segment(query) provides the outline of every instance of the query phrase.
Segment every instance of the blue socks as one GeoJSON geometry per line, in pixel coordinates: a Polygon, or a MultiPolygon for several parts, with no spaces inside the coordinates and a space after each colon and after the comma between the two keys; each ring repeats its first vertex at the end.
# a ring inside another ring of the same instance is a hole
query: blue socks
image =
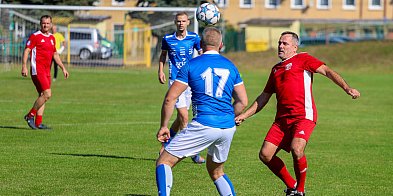
{"type": "Polygon", "coordinates": [[[215,181],[214,182],[218,191],[221,196],[236,196],[236,194],[234,190],[234,188],[230,180],[226,174],[225,174],[219,178],[215,181]]]}
{"type": "Polygon", "coordinates": [[[158,191],[158,195],[161,196],[166,196],[170,195],[170,191],[172,187],[173,180],[171,167],[165,164],[162,164],[156,167],[156,180],[158,191]]]}

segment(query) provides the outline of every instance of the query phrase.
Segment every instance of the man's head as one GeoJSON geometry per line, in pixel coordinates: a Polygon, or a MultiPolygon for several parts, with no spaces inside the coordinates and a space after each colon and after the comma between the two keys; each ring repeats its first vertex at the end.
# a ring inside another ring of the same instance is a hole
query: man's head
{"type": "Polygon", "coordinates": [[[52,27],[52,32],[53,34],[57,32],[57,26],[53,24],[52,27]]]}
{"type": "Polygon", "coordinates": [[[188,16],[189,15],[185,12],[180,12],[176,14],[174,22],[177,28],[177,31],[186,31],[188,26],[190,23],[188,16]]]}
{"type": "Polygon", "coordinates": [[[299,41],[298,35],[296,33],[288,31],[286,31],[282,33],[278,42],[278,57],[283,60],[284,60],[291,57],[297,53],[297,52],[299,41]]]}
{"type": "Polygon", "coordinates": [[[221,49],[222,45],[222,37],[221,32],[217,29],[213,27],[206,27],[202,33],[202,36],[201,45],[204,51],[213,50],[219,51],[221,49]]]}
{"type": "Polygon", "coordinates": [[[52,17],[48,15],[44,15],[40,18],[40,22],[41,32],[45,34],[49,33],[49,31],[52,27],[52,17]]]}

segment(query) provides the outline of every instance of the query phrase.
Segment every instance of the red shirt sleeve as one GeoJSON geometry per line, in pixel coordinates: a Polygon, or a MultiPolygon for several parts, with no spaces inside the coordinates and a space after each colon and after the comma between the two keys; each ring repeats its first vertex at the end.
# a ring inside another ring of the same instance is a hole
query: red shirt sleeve
{"type": "Polygon", "coordinates": [[[269,76],[269,78],[263,91],[264,92],[273,94],[274,92],[275,94],[274,81],[274,68],[273,68],[269,76]]]}
{"type": "Polygon", "coordinates": [[[34,49],[33,48],[35,47],[36,43],[36,36],[33,34],[31,35],[30,36],[26,43],[26,48],[34,49]]]}
{"type": "Polygon", "coordinates": [[[316,68],[317,70],[320,66],[325,64],[325,63],[314,57],[310,55],[306,54],[304,56],[304,69],[311,72],[316,73],[316,68]]]}

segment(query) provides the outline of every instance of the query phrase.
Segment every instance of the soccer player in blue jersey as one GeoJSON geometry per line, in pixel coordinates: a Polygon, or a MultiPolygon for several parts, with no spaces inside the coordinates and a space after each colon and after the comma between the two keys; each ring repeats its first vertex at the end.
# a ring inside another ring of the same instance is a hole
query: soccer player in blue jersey
{"type": "Polygon", "coordinates": [[[158,190],[158,195],[163,196],[170,195],[170,191],[172,187],[172,168],[179,162],[186,157],[195,155],[208,148],[206,168],[220,195],[231,196],[235,195],[234,188],[230,180],[223,170],[224,163],[227,159],[233,136],[236,130],[235,120],[235,115],[239,115],[248,104],[248,100],[244,84],[236,67],[233,63],[218,53],[222,45],[222,35],[215,27],[208,27],[203,31],[201,44],[204,52],[202,55],[190,60],[179,72],[176,79],[168,91],[163,102],[161,113],[161,125],[157,135],[158,141],[163,142],[167,141],[170,136],[170,132],[168,128],[168,123],[173,112],[173,108],[177,99],[184,90],[190,85],[192,93],[193,118],[186,128],[180,131],[165,148],[156,162],[156,179],[158,190]]]}
{"type": "MultiPolygon", "coordinates": [[[[162,42],[161,53],[159,62],[158,77],[160,83],[163,84],[166,82],[166,77],[163,70],[168,54],[169,60],[169,87],[173,83],[176,78],[179,71],[189,60],[193,58],[194,50],[195,48],[200,55],[203,51],[200,47],[200,38],[196,33],[187,31],[187,28],[190,23],[188,16],[186,12],[178,12],[175,17],[175,24],[177,28],[176,32],[164,36],[162,42]]],[[[187,88],[179,97],[175,105],[177,109],[177,116],[170,129],[172,138],[176,133],[186,127],[188,122],[188,110],[190,106],[191,102],[191,93],[190,88],[187,88]]],[[[203,163],[206,161],[199,154],[192,157],[192,160],[196,163],[203,163]]],[[[170,142],[170,140],[162,144],[166,145],[170,142]]],[[[164,151],[162,147],[160,152],[164,151]]]]}

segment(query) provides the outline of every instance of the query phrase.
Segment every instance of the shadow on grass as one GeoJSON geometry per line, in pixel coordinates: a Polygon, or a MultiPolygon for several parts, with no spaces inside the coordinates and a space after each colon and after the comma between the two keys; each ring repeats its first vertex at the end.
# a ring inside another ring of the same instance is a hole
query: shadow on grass
{"type": "Polygon", "coordinates": [[[56,155],[69,156],[86,157],[91,157],[106,158],[123,159],[139,160],[150,161],[156,161],[156,159],[147,158],[143,158],[127,157],[123,156],[109,155],[89,154],[83,154],[65,153],[48,153],[51,154],[56,155]]]}
{"type": "Polygon", "coordinates": [[[127,194],[124,196],[150,196],[152,195],[138,194],[127,194]]]}
{"type": "Polygon", "coordinates": [[[27,130],[33,130],[31,128],[25,127],[10,126],[1,126],[0,124],[0,129],[12,129],[27,130]]]}

